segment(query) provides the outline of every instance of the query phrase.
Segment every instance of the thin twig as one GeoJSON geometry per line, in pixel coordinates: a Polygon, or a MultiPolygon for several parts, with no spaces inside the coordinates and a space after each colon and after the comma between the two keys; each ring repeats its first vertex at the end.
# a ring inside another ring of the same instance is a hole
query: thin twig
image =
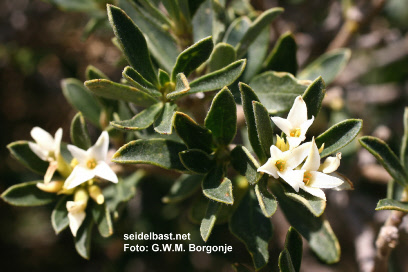
{"type": "MultiPolygon", "coordinates": [[[[406,214],[405,212],[397,211],[393,210],[382,227],[376,241],[376,245],[377,251],[375,258],[375,264],[372,272],[388,272],[388,262],[391,251],[395,248],[398,242],[399,235],[398,234],[398,228],[402,222],[403,218],[406,214]]],[[[401,201],[408,201],[408,196],[406,192],[404,192],[401,201]]]]}
{"type": "Polygon", "coordinates": [[[373,0],[370,7],[365,6],[363,7],[358,7],[356,6],[352,7],[347,11],[346,20],[337,35],[330,44],[327,50],[328,51],[338,48],[345,47],[349,44],[352,38],[361,28],[363,26],[367,24],[381,11],[385,4],[387,0],[373,0]]]}

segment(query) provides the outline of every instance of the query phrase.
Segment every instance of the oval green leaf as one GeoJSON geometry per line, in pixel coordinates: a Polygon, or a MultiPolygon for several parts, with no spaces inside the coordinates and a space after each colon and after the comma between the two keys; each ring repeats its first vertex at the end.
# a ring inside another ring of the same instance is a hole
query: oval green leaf
{"type": "Polygon", "coordinates": [[[37,206],[49,204],[57,199],[57,195],[52,193],[48,193],[41,190],[36,186],[37,183],[41,183],[44,181],[40,180],[39,181],[35,181],[18,184],[12,186],[7,189],[1,196],[3,200],[12,205],[17,206],[37,206]]]}
{"type": "Polygon", "coordinates": [[[49,163],[40,159],[30,148],[28,142],[29,141],[18,141],[16,142],[10,143],[7,147],[14,158],[30,170],[42,175],[44,175],[49,167],[49,163]]]}

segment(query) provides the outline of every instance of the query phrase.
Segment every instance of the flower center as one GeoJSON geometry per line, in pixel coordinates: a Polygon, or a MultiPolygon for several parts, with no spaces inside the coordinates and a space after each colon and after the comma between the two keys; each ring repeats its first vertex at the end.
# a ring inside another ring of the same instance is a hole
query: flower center
{"type": "Polygon", "coordinates": [[[312,177],[311,173],[307,171],[304,173],[303,181],[305,185],[309,185],[310,181],[312,177]]]}
{"type": "Polygon", "coordinates": [[[293,137],[299,137],[301,136],[301,132],[300,128],[296,128],[290,131],[290,136],[293,137]]]}
{"type": "Polygon", "coordinates": [[[95,168],[97,164],[96,160],[92,158],[93,159],[89,159],[86,164],[87,168],[92,169],[94,169],[95,168]]]}
{"type": "Polygon", "coordinates": [[[285,169],[286,163],[286,161],[282,160],[277,160],[275,164],[275,165],[280,172],[281,172],[285,169]]]}

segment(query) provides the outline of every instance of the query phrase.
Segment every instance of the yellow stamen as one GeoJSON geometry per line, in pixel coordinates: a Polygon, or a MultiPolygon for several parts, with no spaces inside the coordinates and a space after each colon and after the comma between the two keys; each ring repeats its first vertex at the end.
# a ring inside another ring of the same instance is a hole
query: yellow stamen
{"type": "Polygon", "coordinates": [[[304,185],[309,185],[310,181],[312,177],[311,173],[307,171],[307,172],[304,173],[303,182],[306,184],[304,185]]]}
{"type": "Polygon", "coordinates": [[[286,161],[281,160],[277,160],[275,164],[275,165],[280,172],[281,172],[285,169],[286,163],[286,161]]]}
{"type": "Polygon", "coordinates": [[[94,169],[97,165],[97,164],[96,160],[92,158],[93,159],[88,160],[86,164],[87,168],[92,169],[94,169]]]}
{"type": "Polygon", "coordinates": [[[300,128],[296,128],[290,131],[290,137],[299,137],[301,136],[301,132],[300,128]]]}

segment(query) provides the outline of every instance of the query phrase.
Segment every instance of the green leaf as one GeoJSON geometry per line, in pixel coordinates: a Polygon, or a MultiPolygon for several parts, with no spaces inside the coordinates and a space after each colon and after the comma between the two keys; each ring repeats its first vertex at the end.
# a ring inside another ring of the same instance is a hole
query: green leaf
{"type": "Polygon", "coordinates": [[[112,235],[113,233],[113,227],[111,218],[109,210],[106,206],[105,204],[100,205],[96,203],[93,203],[92,208],[92,215],[93,221],[96,225],[98,229],[98,230],[102,237],[108,237],[112,235]]]}
{"type": "Polygon", "coordinates": [[[190,84],[191,89],[187,94],[212,91],[220,89],[233,83],[242,73],[245,67],[246,60],[242,59],[244,60],[239,60],[234,62],[227,66],[221,69],[205,75],[197,79],[193,80],[190,84]]]}
{"type": "Polygon", "coordinates": [[[190,175],[184,174],[179,177],[174,183],[171,188],[168,194],[161,199],[165,203],[176,203],[181,201],[189,197],[195,193],[201,186],[202,175],[190,175]]]}
{"type": "Polygon", "coordinates": [[[289,252],[286,248],[280,253],[278,263],[280,272],[296,272],[296,271],[292,262],[292,260],[289,252]]]}
{"type": "Polygon", "coordinates": [[[179,55],[177,59],[171,75],[171,79],[174,83],[176,80],[176,75],[180,73],[184,73],[187,78],[196,68],[197,68],[209,58],[214,46],[211,36],[203,39],[194,44],[186,49],[179,55]]]}
{"type": "Polygon", "coordinates": [[[262,214],[254,194],[249,190],[240,203],[230,220],[229,226],[232,233],[245,244],[252,257],[255,268],[257,271],[263,267],[268,263],[269,256],[268,247],[269,241],[271,240],[273,231],[271,221],[262,214]]]}
{"type": "Polygon", "coordinates": [[[90,216],[87,216],[84,221],[80,227],[76,236],[74,239],[75,241],[75,248],[79,255],[85,259],[89,260],[90,258],[90,248],[91,244],[92,232],[93,223],[90,216]]]}
{"type": "Polygon", "coordinates": [[[241,16],[236,19],[231,23],[226,32],[224,36],[223,41],[224,42],[231,45],[235,47],[242,39],[242,38],[248,30],[251,24],[251,22],[249,18],[245,16],[241,16]]]}
{"type": "Polygon", "coordinates": [[[248,48],[254,40],[255,40],[265,27],[269,25],[277,16],[283,12],[283,8],[273,8],[263,12],[260,16],[258,16],[256,20],[252,22],[250,26],[239,42],[236,46],[237,52],[237,57],[242,57],[246,53],[248,48]]]}
{"type": "Polygon", "coordinates": [[[64,95],[67,100],[74,108],[83,113],[84,117],[86,118],[96,126],[99,127],[99,121],[102,108],[100,104],[96,99],[84,86],[82,82],[76,79],[69,78],[71,79],[66,79],[62,80],[61,84],[62,90],[64,95]]]}
{"type": "Polygon", "coordinates": [[[324,142],[324,149],[321,154],[320,153],[321,158],[325,157],[339,150],[345,146],[353,140],[358,134],[362,128],[362,120],[358,119],[349,119],[338,123],[334,125],[327,130],[323,133],[318,136],[315,140],[318,147],[320,147],[324,142]]]}
{"type": "Polygon", "coordinates": [[[199,8],[205,1],[206,0],[188,0],[189,12],[192,17],[195,14],[199,8]]]}
{"type": "Polygon", "coordinates": [[[68,215],[68,211],[66,207],[66,203],[70,197],[71,196],[64,196],[60,198],[52,212],[51,217],[51,222],[54,230],[56,234],[58,234],[66,228],[68,227],[69,223],[68,215]]]}
{"type": "Polygon", "coordinates": [[[268,182],[268,178],[269,177],[265,176],[255,185],[255,191],[258,201],[260,207],[265,217],[270,217],[276,212],[277,208],[277,204],[278,204],[274,195],[270,193],[267,187],[268,182]]]}
{"type": "Polygon", "coordinates": [[[270,157],[270,148],[273,144],[273,131],[271,119],[269,116],[267,109],[260,103],[254,100],[253,104],[253,108],[255,119],[255,123],[259,141],[262,148],[267,157],[270,157]]]}
{"type": "Polygon", "coordinates": [[[122,100],[134,103],[135,105],[140,106],[147,107],[158,102],[158,100],[153,97],[145,92],[130,86],[117,83],[104,79],[99,79],[95,80],[85,81],[85,86],[91,91],[97,95],[105,98],[118,100],[122,100]]]}
{"type": "Polygon", "coordinates": [[[46,2],[48,2],[52,3],[52,4],[57,6],[60,9],[64,11],[75,12],[94,12],[99,9],[99,7],[97,3],[92,1],[72,0],[66,1],[68,0],[50,0],[46,2]]]}
{"type": "Polygon", "coordinates": [[[209,201],[206,212],[205,216],[202,221],[200,227],[200,233],[202,238],[206,243],[211,233],[215,223],[217,219],[217,214],[219,211],[221,207],[221,203],[217,202],[209,201]]]}
{"type": "Polygon", "coordinates": [[[49,204],[57,199],[57,195],[52,193],[48,193],[41,190],[36,186],[37,183],[41,183],[44,181],[40,180],[39,181],[35,181],[17,184],[10,187],[5,191],[3,193],[1,196],[3,200],[12,205],[17,206],[37,206],[49,204]]]}
{"type": "MultiPolygon", "coordinates": [[[[194,30],[192,34],[193,36],[193,41],[195,42],[200,40],[208,36],[212,35],[213,16],[214,12],[211,6],[211,4],[212,0],[205,0],[203,4],[199,7],[197,11],[192,18],[192,25],[194,30]]],[[[198,2],[195,0],[191,0],[196,3],[198,2]]]]}
{"type": "Polygon", "coordinates": [[[74,117],[71,123],[70,133],[71,139],[72,144],[82,149],[86,150],[92,145],[86,124],[85,120],[81,112],[78,112],[74,117]]]}
{"type": "Polygon", "coordinates": [[[41,175],[45,174],[49,166],[49,163],[40,159],[31,149],[28,141],[15,141],[17,142],[10,143],[7,147],[14,158],[30,170],[35,172],[41,175]]]}
{"type": "Polygon", "coordinates": [[[215,165],[215,160],[211,157],[205,152],[199,149],[189,149],[187,150],[179,153],[180,159],[184,166],[189,170],[195,173],[200,174],[205,174],[209,172],[215,165]]]}
{"type": "Polygon", "coordinates": [[[186,150],[186,146],[177,142],[163,139],[151,139],[149,140],[140,140],[132,141],[120,148],[113,156],[112,161],[117,163],[132,164],[149,164],[158,166],[167,169],[180,171],[184,171],[185,169],[179,158],[178,153],[182,151],[186,150]]]}
{"type": "Polygon", "coordinates": [[[268,56],[264,63],[263,68],[265,70],[271,70],[281,72],[287,72],[293,74],[291,75],[296,75],[297,69],[298,68],[296,55],[297,51],[297,45],[294,37],[291,32],[286,32],[280,36],[273,49],[268,56]]]}
{"type": "Polygon", "coordinates": [[[216,141],[220,145],[227,145],[232,142],[236,134],[237,112],[236,105],[232,93],[225,86],[214,98],[211,106],[207,115],[205,119],[205,127],[210,129],[216,141]]]}
{"type": "Polygon", "coordinates": [[[148,0],[142,0],[138,1],[143,5],[145,11],[146,11],[156,20],[160,23],[165,25],[168,27],[170,27],[172,23],[164,14],[163,12],[162,12],[148,0]]]}
{"type": "Polygon", "coordinates": [[[335,78],[343,69],[349,60],[352,52],[348,49],[337,49],[322,55],[317,59],[301,71],[298,76],[299,79],[307,79],[312,80],[320,76],[323,78],[326,84],[330,84],[335,78]]]}
{"type": "Polygon", "coordinates": [[[109,79],[103,72],[94,66],[92,65],[88,65],[85,72],[87,81],[88,80],[99,79],[109,79]]]}
{"type": "Polygon", "coordinates": [[[295,192],[290,186],[283,185],[285,195],[291,199],[300,203],[310,211],[314,216],[319,217],[322,215],[325,209],[326,205],[326,201],[320,198],[307,193],[302,190],[299,190],[299,192],[295,192]]]}
{"type": "Polygon", "coordinates": [[[247,149],[243,146],[238,145],[232,150],[230,155],[231,163],[235,170],[239,172],[241,175],[245,176],[248,182],[252,185],[256,184],[261,178],[262,174],[256,171],[260,167],[257,161],[253,157],[247,149]]]}
{"type": "MultiPolygon", "coordinates": [[[[155,59],[159,66],[168,72],[171,72],[171,70],[179,53],[177,46],[176,41],[169,31],[167,27],[156,23],[147,13],[132,1],[132,3],[127,3],[131,1],[127,1],[121,1],[120,6],[124,8],[124,10],[126,5],[126,11],[131,17],[136,24],[142,31],[146,35],[147,39],[148,48],[150,52],[155,59]]],[[[133,67],[137,69],[139,67],[133,67]]]]}
{"type": "Polygon", "coordinates": [[[119,129],[123,130],[128,131],[140,130],[145,129],[153,124],[154,121],[156,120],[163,109],[163,103],[159,102],[145,109],[133,117],[132,119],[123,121],[112,121],[110,124],[116,128],[119,129]]]}
{"type": "Polygon", "coordinates": [[[170,78],[169,74],[165,71],[161,69],[159,69],[158,77],[160,86],[162,86],[162,87],[169,82],[170,82],[170,78]]]}
{"type": "Polygon", "coordinates": [[[142,76],[155,85],[158,84],[157,76],[152,64],[149,53],[146,41],[143,34],[126,13],[118,7],[108,4],[107,8],[109,20],[115,34],[130,65],[137,70],[142,76]]]}
{"type": "Polygon", "coordinates": [[[157,89],[156,87],[149,82],[133,68],[129,66],[126,66],[123,71],[122,74],[123,78],[125,79],[132,85],[137,89],[146,93],[154,97],[161,97],[162,95],[157,89]]]}
{"type": "Polygon", "coordinates": [[[408,213],[408,202],[404,202],[392,199],[381,199],[378,203],[376,209],[377,210],[395,210],[403,212],[408,213]]]}
{"type": "Polygon", "coordinates": [[[253,101],[260,102],[257,96],[251,88],[247,85],[243,83],[240,83],[239,86],[241,94],[241,99],[248,131],[248,137],[252,147],[257,156],[261,163],[265,162],[267,158],[259,140],[256,126],[255,115],[254,117],[253,101]]]}
{"type": "Polygon", "coordinates": [[[103,194],[105,198],[105,203],[110,211],[117,211],[120,204],[128,201],[135,195],[136,191],[136,186],[142,179],[145,175],[144,170],[137,170],[131,175],[123,179],[121,177],[117,184],[111,184],[103,189],[103,194]]]}
{"type": "Polygon", "coordinates": [[[306,90],[302,96],[307,106],[308,119],[312,118],[313,115],[316,118],[320,110],[324,96],[325,96],[326,90],[325,84],[322,78],[323,77],[319,77],[313,81],[306,90]]]}
{"type": "Polygon", "coordinates": [[[286,236],[285,245],[285,250],[286,248],[289,254],[290,254],[292,263],[294,268],[294,271],[298,272],[300,271],[302,256],[303,249],[302,247],[303,243],[301,235],[297,232],[295,228],[291,227],[290,227],[286,236]]]}
{"type": "Polygon", "coordinates": [[[377,138],[369,136],[366,136],[359,138],[360,144],[369,151],[394,179],[397,182],[402,186],[405,187],[408,185],[408,176],[405,170],[402,166],[394,152],[393,152],[385,142],[377,138]]]}
{"type": "Polygon", "coordinates": [[[202,186],[204,195],[210,199],[219,202],[227,204],[233,204],[234,201],[232,191],[232,182],[228,178],[224,178],[224,172],[221,166],[217,166],[210,171],[204,178],[202,182],[202,186]]]}
{"type": "Polygon", "coordinates": [[[310,82],[303,81],[299,81],[290,74],[285,72],[278,72],[268,71],[257,76],[252,79],[249,84],[259,98],[261,103],[267,108],[269,113],[272,114],[288,111],[292,106],[296,97],[303,94],[310,82]]]}
{"type": "Polygon", "coordinates": [[[214,49],[210,57],[208,65],[210,73],[211,72],[224,68],[236,60],[236,53],[234,47],[226,43],[218,43],[214,48],[214,49]]]}
{"type": "Polygon", "coordinates": [[[177,109],[177,105],[173,103],[167,102],[163,105],[163,110],[159,116],[154,122],[154,130],[159,133],[162,134],[172,134],[173,123],[175,117],[175,113],[177,109]]]}
{"type": "Polygon", "coordinates": [[[187,93],[190,89],[190,87],[188,81],[186,77],[183,73],[179,73],[176,77],[176,83],[175,90],[167,95],[166,97],[169,99],[176,99],[182,96],[187,93]]]}
{"type": "Polygon", "coordinates": [[[259,73],[262,68],[262,65],[267,55],[269,46],[270,38],[270,27],[265,27],[259,35],[248,48],[247,57],[247,65],[243,75],[243,82],[249,82],[253,77],[259,73]]]}
{"type": "Polygon", "coordinates": [[[272,191],[277,198],[279,203],[279,206],[282,210],[290,224],[292,226],[308,241],[310,247],[322,261],[331,264],[339,261],[340,257],[340,247],[337,239],[331,228],[331,227],[328,221],[322,217],[316,217],[303,205],[298,202],[291,199],[285,195],[282,185],[277,181],[272,182],[272,191]]]}
{"type": "Polygon", "coordinates": [[[181,112],[176,112],[174,120],[174,127],[176,131],[179,136],[187,146],[190,149],[196,149],[194,148],[200,149],[208,153],[212,153],[213,143],[212,135],[211,131],[206,128],[199,125],[192,119],[187,115],[181,112]]]}
{"type": "Polygon", "coordinates": [[[402,140],[400,156],[400,160],[405,169],[408,169],[408,107],[405,107],[404,116],[403,115],[404,134],[402,140]]]}

